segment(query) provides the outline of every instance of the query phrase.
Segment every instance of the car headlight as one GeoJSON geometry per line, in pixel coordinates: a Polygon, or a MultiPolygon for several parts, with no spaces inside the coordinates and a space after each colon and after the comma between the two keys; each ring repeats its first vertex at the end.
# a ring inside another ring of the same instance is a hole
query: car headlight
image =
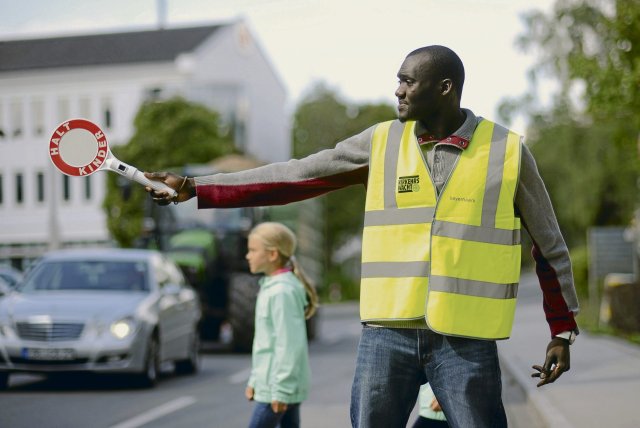
{"type": "Polygon", "coordinates": [[[129,336],[135,332],[136,324],[134,320],[130,318],[125,318],[120,320],[113,322],[110,327],[110,331],[113,336],[118,339],[123,339],[129,336]]]}
{"type": "Polygon", "coordinates": [[[11,324],[0,324],[0,335],[1,337],[5,337],[8,339],[14,338],[16,337],[16,333],[11,324]]]}
{"type": "Polygon", "coordinates": [[[15,332],[12,326],[12,323],[8,321],[0,321],[0,336],[4,337],[11,338],[15,337],[15,332]]]}

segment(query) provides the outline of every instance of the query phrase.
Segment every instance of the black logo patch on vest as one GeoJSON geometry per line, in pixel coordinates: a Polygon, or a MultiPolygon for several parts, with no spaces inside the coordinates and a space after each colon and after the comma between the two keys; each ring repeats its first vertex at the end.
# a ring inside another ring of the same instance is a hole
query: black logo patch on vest
{"type": "Polygon", "coordinates": [[[400,193],[418,192],[420,190],[419,179],[419,175],[413,175],[411,176],[403,176],[398,178],[397,192],[400,193]]]}

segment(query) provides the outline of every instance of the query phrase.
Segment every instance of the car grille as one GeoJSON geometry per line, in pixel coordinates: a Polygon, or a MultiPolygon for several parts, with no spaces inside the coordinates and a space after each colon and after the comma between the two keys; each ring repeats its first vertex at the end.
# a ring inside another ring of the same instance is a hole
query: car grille
{"type": "Polygon", "coordinates": [[[52,366],[67,366],[71,365],[84,364],[88,363],[88,358],[79,358],[71,360],[30,360],[25,358],[19,357],[11,357],[10,359],[13,364],[23,364],[35,366],[41,366],[45,365],[52,366]]]}
{"type": "Polygon", "coordinates": [[[19,322],[17,325],[17,332],[20,338],[27,340],[49,342],[58,341],[73,340],[79,338],[85,325],[81,323],[31,323],[19,322]]]}

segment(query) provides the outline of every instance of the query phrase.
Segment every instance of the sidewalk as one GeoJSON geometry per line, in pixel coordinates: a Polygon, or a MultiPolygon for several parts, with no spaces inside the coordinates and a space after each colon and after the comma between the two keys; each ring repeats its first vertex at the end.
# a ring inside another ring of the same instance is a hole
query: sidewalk
{"type": "Polygon", "coordinates": [[[542,306],[542,296],[535,274],[524,273],[521,280],[518,303],[512,337],[508,340],[499,342],[499,352],[502,365],[524,390],[530,403],[539,413],[541,420],[550,428],[640,428],[640,411],[638,407],[640,392],[640,347],[616,338],[590,335],[583,330],[571,348],[571,370],[565,373],[555,383],[536,388],[537,379],[531,378],[533,364],[542,364],[550,337],[542,306]]]}

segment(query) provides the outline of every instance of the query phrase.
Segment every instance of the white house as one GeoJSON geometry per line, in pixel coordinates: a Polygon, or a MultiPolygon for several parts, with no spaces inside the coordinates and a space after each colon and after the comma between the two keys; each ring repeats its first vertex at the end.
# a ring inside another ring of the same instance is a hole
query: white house
{"type": "Polygon", "coordinates": [[[111,145],[126,143],[133,133],[133,119],[141,103],[150,97],[167,97],[178,94],[217,110],[235,136],[236,144],[246,153],[262,161],[269,162],[288,159],[291,152],[289,119],[285,109],[286,91],[270,62],[242,20],[217,25],[50,38],[0,41],[0,262],[11,260],[15,264],[37,256],[51,247],[108,243],[110,239],[101,205],[104,194],[105,171],[86,178],[68,178],[53,168],[48,155],[48,140],[59,123],[72,117],[83,117],[98,123],[105,132],[111,145]]]}

